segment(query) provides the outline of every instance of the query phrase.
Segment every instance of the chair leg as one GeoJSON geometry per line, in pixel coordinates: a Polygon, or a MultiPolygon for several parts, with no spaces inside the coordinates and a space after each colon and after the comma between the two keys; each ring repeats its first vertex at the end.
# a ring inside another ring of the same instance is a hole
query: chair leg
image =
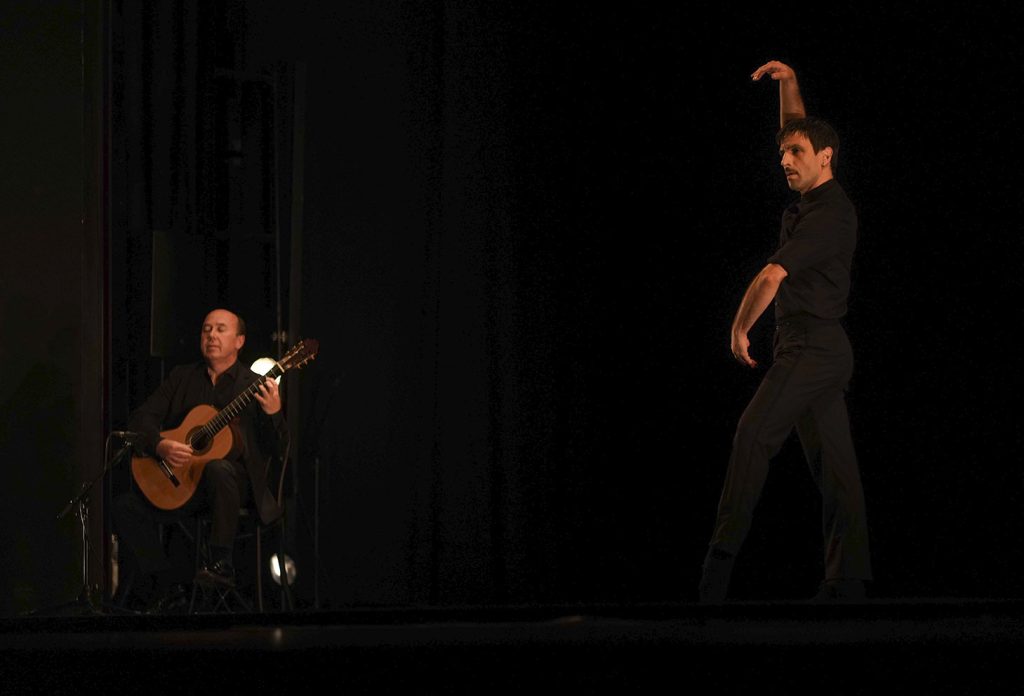
{"type": "Polygon", "coordinates": [[[203,613],[218,613],[222,612],[233,614],[237,611],[248,613],[253,613],[252,607],[236,588],[202,587],[196,585],[193,594],[193,605],[189,613],[200,613],[199,608],[203,609],[203,613]],[[199,603],[195,604],[198,597],[199,603]]]}
{"type": "Polygon", "coordinates": [[[278,559],[281,569],[281,606],[282,610],[291,610],[293,606],[290,583],[288,576],[286,562],[287,556],[285,552],[286,548],[285,542],[286,532],[284,522],[282,519],[278,559]]]}
{"type": "Polygon", "coordinates": [[[263,589],[262,580],[262,527],[257,525],[255,534],[256,540],[256,549],[255,570],[257,590],[257,601],[259,613],[264,613],[263,589]]]}
{"type": "MultiPolygon", "coordinates": [[[[239,609],[248,613],[253,613],[253,606],[242,595],[237,588],[201,587],[199,583],[193,581],[188,613],[195,614],[201,610],[215,613],[221,610],[232,613],[239,609]]],[[[202,534],[202,520],[197,516],[195,522],[194,549],[194,577],[198,575],[203,566],[203,562],[209,559],[208,538],[202,534]]],[[[261,566],[260,558],[262,554],[261,526],[257,523],[254,534],[256,541],[256,568],[257,602],[259,613],[264,612],[261,566]]]]}
{"type": "Polygon", "coordinates": [[[194,613],[199,588],[194,579],[198,574],[201,567],[201,521],[197,516],[195,522],[195,531],[193,539],[194,549],[194,564],[192,590],[188,613],[190,615],[194,613]]]}

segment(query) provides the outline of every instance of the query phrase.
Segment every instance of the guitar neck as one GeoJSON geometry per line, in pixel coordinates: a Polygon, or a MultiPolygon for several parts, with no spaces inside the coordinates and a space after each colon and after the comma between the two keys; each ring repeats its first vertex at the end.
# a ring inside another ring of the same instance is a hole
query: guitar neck
{"type": "MultiPolygon", "coordinates": [[[[216,416],[204,425],[201,430],[207,436],[211,438],[223,429],[231,421],[239,415],[253,400],[261,384],[261,379],[252,383],[230,403],[218,412],[216,416]]],[[[283,374],[287,370],[277,363],[263,376],[267,379],[275,379],[283,374]]]]}

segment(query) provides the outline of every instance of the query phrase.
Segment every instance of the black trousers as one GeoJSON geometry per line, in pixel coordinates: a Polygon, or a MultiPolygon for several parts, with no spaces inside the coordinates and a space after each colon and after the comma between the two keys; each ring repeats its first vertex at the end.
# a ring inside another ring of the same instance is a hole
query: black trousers
{"type": "Polygon", "coordinates": [[[774,362],[739,420],[710,547],[736,555],[745,540],[772,460],[795,427],[811,471],[822,497],[825,579],[872,579],[864,496],[845,401],[845,392],[853,370],[853,354],[847,335],[839,322],[807,319],[778,322],[774,340],[774,362]]]}
{"type": "Polygon", "coordinates": [[[174,511],[161,510],[150,504],[140,492],[135,488],[115,498],[112,513],[115,534],[134,554],[141,572],[150,575],[169,570],[171,565],[161,542],[159,525],[176,523],[202,512],[212,512],[212,524],[209,545],[228,549],[233,548],[238,528],[239,510],[249,499],[249,487],[247,475],[241,465],[225,460],[212,460],[206,464],[195,494],[185,505],[174,511]]]}

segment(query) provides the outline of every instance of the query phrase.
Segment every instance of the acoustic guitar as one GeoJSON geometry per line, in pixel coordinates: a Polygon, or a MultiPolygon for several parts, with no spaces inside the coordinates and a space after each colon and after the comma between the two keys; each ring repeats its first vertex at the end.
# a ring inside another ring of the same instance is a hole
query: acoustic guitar
{"type": "MultiPolygon", "coordinates": [[[[198,405],[191,409],[177,428],[161,432],[161,437],[187,443],[195,452],[186,466],[174,467],[155,457],[136,456],[132,458],[131,467],[133,479],[140,490],[153,505],[163,510],[174,510],[183,506],[194,494],[206,465],[209,461],[226,458],[236,450],[236,443],[240,438],[235,422],[238,415],[253,401],[262,380],[256,380],[219,412],[210,405],[198,405]]],[[[275,379],[290,369],[300,368],[317,356],[318,340],[305,339],[297,344],[263,376],[268,379],[275,379]]]]}

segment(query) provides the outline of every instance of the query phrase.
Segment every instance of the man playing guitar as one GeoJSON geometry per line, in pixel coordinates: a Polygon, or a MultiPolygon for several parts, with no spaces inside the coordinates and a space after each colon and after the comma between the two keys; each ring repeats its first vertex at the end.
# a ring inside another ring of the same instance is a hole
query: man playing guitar
{"type": "Polygon", "coordinates": [[[206,586],[234,586],[233,553],[240,508],[252,502],[262,521],[271,522],[282,514],[265,483],[268,459],[283,452],[288,440],[278,383],[255,374],[237,360],[246,338],[245,321],[227,309],[215,309],[204,318],[200,339],[201,362],[176,367],[154,393],[129,416],[128,429],[140,435],[136,447],[141,456],[132,464],[137,483],[143,482],[138,473],[149,472],[169,491],[184,492],[188,498],[169,503],[153,495],[148,488],[136,487],[115,499],[113,510],[115,532],[136,558],[141,582],[135,582],[135,601],[153,609],[167,609],[168,602],[183,603],[185,588],[173,582],[173,570],[160,541],[158,524],[179,521],[204,511],[212,514],[212,528],[209,541],[210,559],[193,580],[206,586]],[[221,457],[199,463],[198,441],[185,433],[190,415],[201,405],[212,412],[237,402],[248,403],[246,391],[259,405],[242,408],[223,431],[231,449],[221,457]],[[180,430],[170,434],[164,429],[182,424],[180,430]]]}

